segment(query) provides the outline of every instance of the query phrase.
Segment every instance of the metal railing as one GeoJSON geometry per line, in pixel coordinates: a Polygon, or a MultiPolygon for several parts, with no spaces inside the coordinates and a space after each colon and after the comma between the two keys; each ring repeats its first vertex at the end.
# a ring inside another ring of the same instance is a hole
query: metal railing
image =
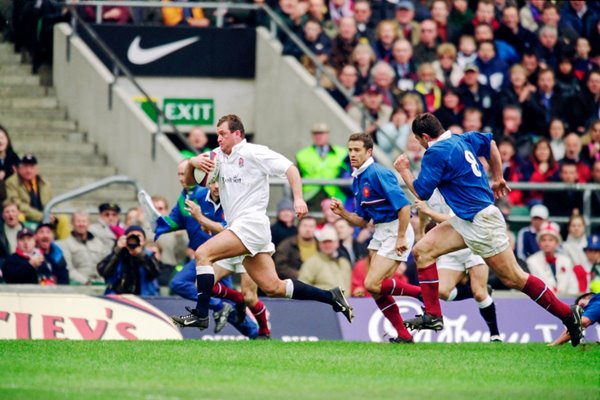
{"type": "Polygon", "coordinates": [[[53,209],[56,205],[81,196],[113,184],[122,184],[134,186],[136,194],[143,189],[143,188],[136,179],[121,175],[116,175],[110,177],[104,178],[81,187],[52,198],[45,206],[43,212],[43,222],[46,223],[50,222],[50,215],[53,209]]]}

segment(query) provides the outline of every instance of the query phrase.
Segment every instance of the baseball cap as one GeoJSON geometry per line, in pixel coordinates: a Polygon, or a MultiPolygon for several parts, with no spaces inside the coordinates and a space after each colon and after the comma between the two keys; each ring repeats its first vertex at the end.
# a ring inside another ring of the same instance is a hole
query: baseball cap
{"type": "Polygon", "coordinates": [[[326,123],[320,122],[314,124],[311,130],[312,133],[320,133],[329,132],[329,129],[326,123]]]}
{"type": "Polygon", "coordinates": [[[414,5],[411,1],[405,0],[403,1],[399,1],[396,6],[396,10],[401,9],[413,10],[415,9],[414,5]]]}
{"type": "Polygon", "coordinates": [[[587,246],[583,249],[585,250],[600,251],[600,234],[593,234],[588,237],[588,241],[587,246]]]}
{"type": "Polygon", "coordinates": [[[277,207],[277,213],[284,210],[289,210],[294,211],[293,203],[291,199],[287,197],[284,197],[278,202],[277,207]]]}
{"type": "Polygon", "coordinates": [[[32,165],[36,165],[37,163],[37,158],[32,154],[26,154],[20,159],[20,163],[23,164],[32,165]]]}
{"type": "Polygon", "coordinates": [[[20,239],[27,236],[33,237],[34,235],[34,234],[30,229],[26,228],[23,228],[17,232],[17,239],[20,239]]]}
{"type": "Polygon", "coordinates": [[[120,213],[121,210],[117,203],[110,202],[108,203],[103,203],[99,205],[99,212],[102,213],[102,212],[110,210],[120,213]]]}
{"type": "Polygon", "coordinates": [[[473,64],[470,64],[466,66],[464,70],[465,72],[470,71],[479,72],[479,69],[477,65],[473,64]]]}
{"type": "Polygon", "coordinates": [[[563,240],[562,239],[560,235],[560,229],[558,225],[556,223],[552,222],[547,222],[542,226],[537,234],[536,239],[538,241],[540,240],[542,236],[546,235],[550,235],[554,237],[559,243],[563,240]]]}
{"type": "Polygon", "coordinates": [[[366,94],[381,94],[381,91],[377,85],[372,84],[368,86],[365,91],[366,94]]]}
{"type": "Polygon", "coordinates": [[[140,232],[143,236],[145,239],[146,235],[144,229],[138,225],[131,225],[125,230],[125,234],[126,236],[133,232],[140,232]]]}
{"type": "Polygon", "coordinates": [[[331,226],[327,226],[326,224],[321,230],[316,232],[315,236],[319,242],[328,241],[339,241],[338,236],[336,230],[331,226]]]}
{"type": "Polygon", "coordinates": [[[50,223],[40,223],[36,228],[35,232],[37,233],[39,230],[45,227],[46,227],[52,230],[54,229],[54,225],[50,223]]]}
{"type": "Polygon", "coordinates": [[[545,206],[541,204],[537,204],[532,207],[530,211],[530,218],[534,218],[535,217],[547,220],[549,216],[549,212],[546,206],[545,206]]]}

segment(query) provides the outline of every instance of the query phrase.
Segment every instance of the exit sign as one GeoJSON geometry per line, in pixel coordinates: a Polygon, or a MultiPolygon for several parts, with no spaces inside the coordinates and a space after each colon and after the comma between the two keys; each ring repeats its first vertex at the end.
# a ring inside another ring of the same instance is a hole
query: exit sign
{"type": "Polygon", "coordinates": [[[172,121],[177,125],[214,125],[214,99],[192,99],[170,98],[165,98],[163,101],[163,111],[166,117],[172,121]]]}

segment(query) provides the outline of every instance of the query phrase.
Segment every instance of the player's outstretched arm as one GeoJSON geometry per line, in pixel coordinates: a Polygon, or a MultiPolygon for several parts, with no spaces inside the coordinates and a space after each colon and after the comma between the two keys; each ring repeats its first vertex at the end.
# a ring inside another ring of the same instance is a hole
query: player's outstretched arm
{"type": "Polygon", "coordinates": [[[427,202],[422,200],[416,199],[415,202],[415,206],[420,212],[420,214],[423,214],[429,217],[437,223],[440,223],[450,219],[450,216],[436,211],[432,209],[428,206],[427,202]]]}
{"type": "Polygon", "coordinates": [[[342,203],[339,199],[332,197],[331,199],[330,208],[333,213],[339,216],[347,221],[352,225],[357,226],[364,228],[368,225],[368,221],[366,221],[361,217],[355,213],[351,213],[347,211],[344,207],[342,203]]]}
{"type": "MultiPolygon", "coordinates": [[[[563,344],[570,340],[570,336],[567,330],[565,329],[557,339],[548,345],[551,346],[561,345],[563,344]]],[[[583,316],[581,320],[582,325],[584,329],[588,327],[592,324],[591,320],[585,316],[583,316]]]]}
{"type": "Polygon", "coordinates": [[[294,208],[297,218],[301,218],[305,216],[308,212],[308,208],[303,198],[302,191],[302,184],[300,174],[297,168],[292,164],[286,171],[286,176],[291,188],[294,201],[294,208]]]}
{"type": "Polygon", "coordinates": [[[201,209],[199,205],[191,200],[185,199],[186,209],[202,227],[206,231],[215,234],[220,232],[224,230],[224,227],[218,222],[212,220],[207,217],[203,214],[201,209]]]}

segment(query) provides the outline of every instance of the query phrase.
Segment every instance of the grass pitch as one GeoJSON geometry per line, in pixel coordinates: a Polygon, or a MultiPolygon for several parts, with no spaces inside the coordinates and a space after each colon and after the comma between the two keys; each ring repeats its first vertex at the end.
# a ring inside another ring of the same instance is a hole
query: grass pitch
{"type": "Polygon", "coordinates": [[[277,341],[265,342],[213,342],[187,340],[183,341],[133,342],[103,341],[0,341],[0,399],[203,399],[287,399],[445,399],[600,399],[600,345],[591,344],[573,348],[568,345],[549,348],[542,344],[431,344],[399,345],[349,342],[286,343],[277,341]]]}

